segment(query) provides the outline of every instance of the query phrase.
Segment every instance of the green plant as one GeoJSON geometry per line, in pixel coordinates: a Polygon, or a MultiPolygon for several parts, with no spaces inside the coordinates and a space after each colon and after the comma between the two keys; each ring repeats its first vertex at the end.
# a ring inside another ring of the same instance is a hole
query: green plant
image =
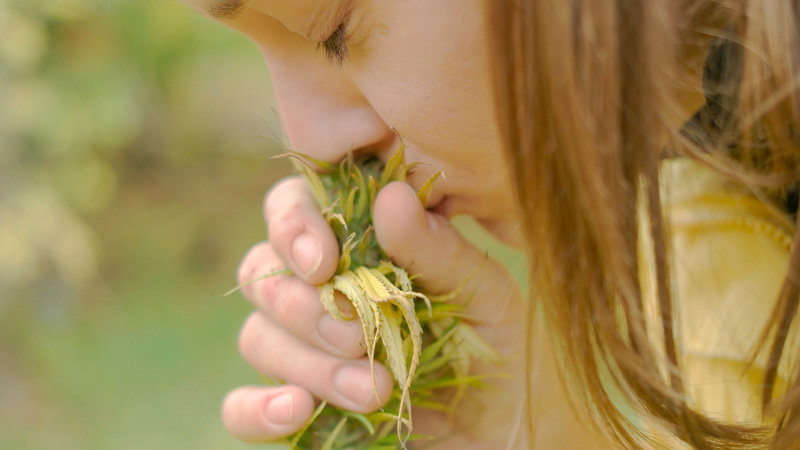
{"type": "MultiPolygon", "coordinates": [[[[367,357],[374,369],[374,360],[387,364],[397,382],[391,397],[382,410],[371,414],[356,414],[322,403],[306,428],[295,434],[290,441],[292,448],[313,449],[348,449],[353,448],[386,449],[405,448],[407,440],[425,438],[413,433],[412,406],[432,409],[452,414],[468,386],[483,386],[483,377],[469,376],[470,360],[475,357],[498,363],[500,356],[464,321],[466,305],[452,302],[462,289],[443,295],[432,295],[419,289],[414,280],[403,268],[394,265],[379,246],[372,227],[373,205],[378,191],[393,181],[403,181],[415,167],[406,165],[402,145],[385,165],[376,157],[356,158],[351,154],[338,166],[291,151],[281,156],[291,157],[299,171],[307,178],[322,212],[334,231],[341,246],[339,266],[334,277],[319,287],[321,301],[328,312],[340,320],[361,320],[367,357]],[[341,292],[352,304],[354,315],[339,310],[334,300],[335,292],[341,292]],[[317,166],[318,174],[309,164],[317,166]]],[[[443,173],[439,170],[420,189],[417,196],[425,206],[435,182],[443,173]]]]}

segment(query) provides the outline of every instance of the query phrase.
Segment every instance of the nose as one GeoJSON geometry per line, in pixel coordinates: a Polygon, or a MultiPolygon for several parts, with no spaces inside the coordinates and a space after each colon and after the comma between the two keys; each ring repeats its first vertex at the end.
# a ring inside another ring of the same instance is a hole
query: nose
{"type": "Polygon", "coordinates": [[[334,163],[340,161],[351,151],[387,154],[396,139],[394,131],[384,122],[347,74],[346,70],[329,64],[320,53],[311,53],[305,57],[295,54],[289,59],[265,52],[265,58],[269,67],[278,108],[286,135],[292,150],[306,154],[315,158],[334,163]]]}

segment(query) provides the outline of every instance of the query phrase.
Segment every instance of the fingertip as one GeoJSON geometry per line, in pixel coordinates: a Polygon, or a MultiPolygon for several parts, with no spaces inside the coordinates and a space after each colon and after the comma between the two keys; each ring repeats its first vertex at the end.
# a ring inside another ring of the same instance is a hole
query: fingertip
{"type": "Polygon", "coordinates": [[[265,200],[265,216],[268,223],[269,240],[276,252],[294,274],[311,284],[321,284],[333,276],[338,265],[339,247],[333,231],[320,212],[317,204],[304,181],[296,177],[281,182],[272,189],[265,200]]]}
{"type": "Polygon", "coordinates": [[[263,387],[248,386],[233,390],[225,397],[222,407],[222,419],[225,427],[230,434],[239,439],[250,442],[260,442],[281,439],[297,431],[306,424],[314,410],[314,401],[311,395],[305,390],[297,386],[263,387]]]}
{"type": "Polygon", "coordinates": [[[261,241],[250,247],[240,262],[236,272],[236,278],[239,286],[245,296],[252,290],[251,282],[256,279],[283,268],[282,264],[270,264],[274,255],[269,243],[265,241],[261,241]]]}
{"type": "Polygon", "coordinates": [[[378,240],[383,248],[388,250],[428,227],[426,212],[413,189],[410,185],[400,182],[393,182],[382,189],[376,199],[374,209],[374,221],[378,240]]]}
{"type": "Polygon", "coordinates": [[[418,279],[419,285],[433,293],[443,293],[462,288],[465,277],[479,268],[486,260],[485,252],[478,250],[462,237],[445,216],[424,209],[416,194],[411,187],[404,183],[392,183],[383,189],[376,200],[374,219],[376,236],[380,245],[395,264],[406,269],[409,273],[422,276],[418,279]]]}
{"type": "Polygon", "coordinates": [[[399,208],[403,209],[397,213],[421,215],[419,214],[424,211],[421,203],[416,193],[409,184],[402,182],[392,182],[383,188],[378,194],[376,201],[376,208],[387,208],[387,212],[394,208],[399,208]]]}
{"type": "Polygon", "coordinates": [[[314,285],[324,283],[333,276],[338,265],[338,245],[335,237],[326,222],[314,231],[313,227],[318,224],[306,225],[306,230],[302,232],[292,240],[290,253],[291,257],[290,263],[295,269],[295,274],[309,283],[314,285]]]}
{"type": "Polygon", "coordinates": [[[359,413],[370,413],[380,408],[390,400],[395,381],[388,369],[380,363],[375,363],[373,368],[374,372],[374,379],[367,360],[361,360],[360,363],[349,364],[341,367],[334,375],[332,382],[335,389],[339,396],[333,403],[359,413]]]}
{"type": "Polygon", "coordinates": [[[294,264],[300,271],[301,276],[307,277],[316,273],[322,263],[323,255],[322,243],[313,233],[305,231],[293,239],[291,246],[291,254],[294,264]]]}
{"type": "Polygon", "coordinates": [[[412,187],[405,183],[395,182],[386,186],[378,195],[375,205],[374,221],[376,236],[380,245],[397,264],[406,267],[411,266],[418,246],[429,247],[428,241],[438,241],[441,233],[443,222],[447,222],[447,218],[425,210],[412,187]]]}

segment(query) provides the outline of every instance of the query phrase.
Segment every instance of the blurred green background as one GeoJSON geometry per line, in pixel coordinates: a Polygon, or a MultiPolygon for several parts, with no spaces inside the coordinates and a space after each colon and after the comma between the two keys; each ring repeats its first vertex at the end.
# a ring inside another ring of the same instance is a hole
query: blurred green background
{"type": "Polygon", "coordinates": [[[248,247],[265,236],[260,207],[264,193],[277,178],[289,172],[287,166],[268,160],[281,140],[266,70],[254,45],[225,28],[195,14],[176,0],[0,0],[0,449],[251,449],[225,434],[218,417],[219,404],[227,389],[260,380],[239,357],[236,344],[238,328],[250,309],[238,295],[224,298],[220,295],[235,285],[235,266],[248,247]]]}
{"type": "MultiPolygon", "coordinates": [[[[236,265],[249,246],[265,237],[260,201],[271,184],[291,171],[286,161],[269,160],[281,147],[282,138],[266,69],[254,44],[219,25],[194,13],[177,0],[0,0],[0,449],[252,449],[228,436],[219,421],[219,404],[229,388],[261,381],[256,373],[239,358],[236,342],[239,327],[251,308],[237,295],[222,297],[235,284],[236,265]]],[[[522,256],[495,245],[487,250],[508,263],[524,279],[522,256]]],[[[471,223],[461,221],[461,228],[487,246],[487,238],[471,223]]]]}

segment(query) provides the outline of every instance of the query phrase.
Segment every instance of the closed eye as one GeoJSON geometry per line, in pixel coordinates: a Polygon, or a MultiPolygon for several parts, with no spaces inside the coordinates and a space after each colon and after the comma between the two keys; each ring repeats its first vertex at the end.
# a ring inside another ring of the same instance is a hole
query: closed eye
{"type": "Polygon", "coordinates": [[[334,32],[326,39],[322,42],[318,44],[317,49],[322,48],[328,61],[332,64],[342,67],[349,58],[346,36],[344,28],[344,24],[340,24],[334,32]]]}

